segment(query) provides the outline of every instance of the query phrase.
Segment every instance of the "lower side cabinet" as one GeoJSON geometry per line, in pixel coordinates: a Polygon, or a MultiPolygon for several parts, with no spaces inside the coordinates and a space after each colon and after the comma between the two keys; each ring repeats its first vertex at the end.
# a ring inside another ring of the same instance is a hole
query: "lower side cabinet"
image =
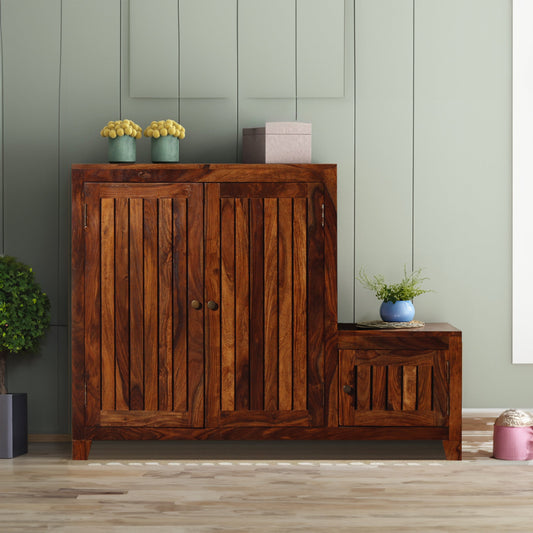
{"type": "Polygon", "coordinates": [[[461,460],[461,414],[462,382],[461,375],[462,361],[461,332],[448,324],[428,324],[421,328],[394,330],[371,330],[357,329],[353,324],[340,324],[338,335],[339,359],[339,427],[366,428],[375,434],[369,438],[390,439],[437,439],[442,440],[447,459],[461,460]]]}

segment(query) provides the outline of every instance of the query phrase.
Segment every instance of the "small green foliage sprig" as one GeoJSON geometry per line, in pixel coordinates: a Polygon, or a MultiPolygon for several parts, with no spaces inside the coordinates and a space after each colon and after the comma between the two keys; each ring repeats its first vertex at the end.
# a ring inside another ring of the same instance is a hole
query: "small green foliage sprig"
{"type": "Polygon", "coordinates": [[[368,289],[374,292],[378,300],[389,302],[405,301],[410,300],[424,293],[433,292],[430,290],[421,288],[421,284],[429,278],[421,277],[422,268],[418,269],[409,274],[404,265],[404,278],[398,283],[390,284],[386,283],[383,275],[375,275],[371,278],[362,267],[356,278],[364,288],[368,289]]]}
{"type": "Polygon", "coordinates": [[[39,341],[46,331],[50,322],[50,302],[48,296],[41,289],[35,279],[31,268],[12,257],[6,256],[0,256],[0,352],[18,353],[24,351],[32,351],[37,348],[39,341]]]}

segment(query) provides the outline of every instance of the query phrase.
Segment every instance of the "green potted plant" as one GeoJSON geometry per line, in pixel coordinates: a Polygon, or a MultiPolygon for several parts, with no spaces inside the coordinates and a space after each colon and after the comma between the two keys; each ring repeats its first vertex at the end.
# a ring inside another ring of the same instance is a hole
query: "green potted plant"
{"type": "Polygon", "coordinates": [[[6,383],[8,355],[34,351],[49,326],[50,320],[50,304],[48,296],[40,288],[30,267],[9,256],[0,256],[0,458],[10,458],[27,452],[27,393],[8,393],[6,383]]]}
{"type": "Polygon", "coordinates": [[[408,322],[414,319],[415,313],[415,309],[412,301],[415,297],[431,291],[420,287],[427,278],[421,277],[422,268],[409,273],[404,265],[404,275],[401,281],[397,283],[387,283],[382,275],[375,275],[371,278],[362,267],[356,279],[365,288],[373,291],[378,299],[382,301],[380,309],[380,315],[383,321],[388,322],[408,322]]]}

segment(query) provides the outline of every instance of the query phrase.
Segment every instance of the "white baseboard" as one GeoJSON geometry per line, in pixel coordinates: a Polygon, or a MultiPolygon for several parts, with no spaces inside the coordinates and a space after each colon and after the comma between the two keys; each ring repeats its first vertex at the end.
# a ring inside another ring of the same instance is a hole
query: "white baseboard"
{"type": "MultiPolygon", "coordinates": [[[[463,408],[462,411],[463,416],[474,417],[478,416],[481,417],[493,417],[497,418],[498,416],[509,408],[463,408]]],[[[533,415],[533,407],[528,408],[518,408],[518,409],[526,412],[533,415]]]]}

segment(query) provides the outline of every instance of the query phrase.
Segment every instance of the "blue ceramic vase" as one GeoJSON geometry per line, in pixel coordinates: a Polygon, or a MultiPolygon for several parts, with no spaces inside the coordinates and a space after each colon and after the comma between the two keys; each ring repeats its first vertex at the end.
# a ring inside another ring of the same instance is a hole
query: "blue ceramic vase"
{"type": "Polygon", "coordinates": [[[381,304],[380,311],[380,315],[383,321],[388,322],[410,322],[415,317],[415,309],[411,299],[406,301],[399,301],[395,302],[385,301],[381,304]]]}

